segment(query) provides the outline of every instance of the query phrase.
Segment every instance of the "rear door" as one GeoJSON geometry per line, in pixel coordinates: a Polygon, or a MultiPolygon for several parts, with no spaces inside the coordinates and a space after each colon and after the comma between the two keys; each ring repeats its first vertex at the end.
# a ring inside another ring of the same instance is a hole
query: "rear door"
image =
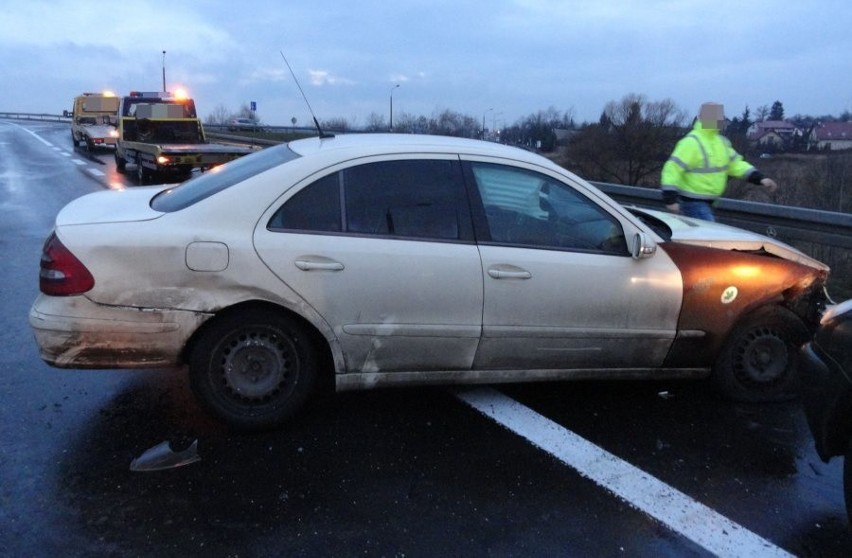
{"type": "Polygon", "coordinates": [[[389,161],[366,161],[333,170],[287,197],[267,222],[261,223],[255,234],[256,249],[267,266],[320,314],[337,334],[349,372],[385,372],[415,370],[467,370],[471,367],[481,331],[482,299],[482,272],[477,248],[473,239],[468,202],[464,190],[461,166],[457,156],[432,156],[425,158],[408,156],[389,161]]]}

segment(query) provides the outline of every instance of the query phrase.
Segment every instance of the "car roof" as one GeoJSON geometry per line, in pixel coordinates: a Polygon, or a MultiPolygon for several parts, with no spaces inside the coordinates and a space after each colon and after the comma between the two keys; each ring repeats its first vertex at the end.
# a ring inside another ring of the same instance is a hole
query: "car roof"
{"type": "Polygon", "coordinates": [[[366,133],[364,134],[343,134],[323,138],[315,137],[292,141],[288,145],[296,154],[306,156],[322,152],[328,154],[337,151],[349,151],[349,156],[403,153],[449,153],[465,155],[507,158],[542,166],[554,167],[562,169],[544,157],[517,147],[479,140],[444,136],[416,134],[366,133]]]}

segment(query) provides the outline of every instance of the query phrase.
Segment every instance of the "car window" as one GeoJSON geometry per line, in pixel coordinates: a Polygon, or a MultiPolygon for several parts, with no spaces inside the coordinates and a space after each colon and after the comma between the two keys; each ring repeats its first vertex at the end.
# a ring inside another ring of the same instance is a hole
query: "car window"
{"type": "Polygon", "coordinates": [[[284,229],[302,231],[329,232],[342,232],[341,193],[340,173],[334,173],[323,178],[304,188],[291,197],[273,216],[268,225],[268,229],[284,229]]]}
{"type": "Polygon", "coordinates": [[[151,204],[152,209],[165,212],[177,211],[190,206],[202,200],[260,173],[300,157],[285,144],[268,148],[261,151],[244,156],[208,171],[179,185],[160,192],[152,199],[151,204]]]}
{"type": "Polygon", "coordinates": [[[462,232],[469,229],[469,213],[464,195],[462,174],[459,162],[448,160],[402,160],[370,163],[349,168],[324,178],[304,188],[284,204],[270,220],[269,228],[323,232],[343,231],[355,234],[450,240],[462,238],[462,232]]]}
{"type": "Polygon", "coordinates": [[[627,249],[622,226],[615,217],[570,186],[540,173],[506,166],[480,163],[473,163],[471,168],[485,211],[491,242],[548,248],[595,251],[626,255],[627,249]]]}

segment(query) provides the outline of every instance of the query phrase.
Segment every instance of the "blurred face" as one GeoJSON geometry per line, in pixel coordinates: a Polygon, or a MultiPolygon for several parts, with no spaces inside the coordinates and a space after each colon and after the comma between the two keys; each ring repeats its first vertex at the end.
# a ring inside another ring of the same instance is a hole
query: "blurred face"
{"type": "Polygon", "coordinates": [[[712,129],[723,130],[725,122],[723,105],[718,103],[704,103],[701,107],[699,113],[699,119],[704,129],[712,129]]]}

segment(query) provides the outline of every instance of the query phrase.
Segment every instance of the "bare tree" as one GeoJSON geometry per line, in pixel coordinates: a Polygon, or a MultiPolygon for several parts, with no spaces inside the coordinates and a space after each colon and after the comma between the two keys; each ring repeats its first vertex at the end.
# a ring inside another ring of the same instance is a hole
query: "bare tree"
{"type": "Polygon", "coordinates": [[[441,112],[433,115],[429,122],[429,132],[433,134],[450,136],[467,137],[471,138],[477,136],[479,129],[479,124],[477,118],[446,109],[441,112]]]}
{"type": "Polygon", "coordinates": [[[755,114],[755,121],[758,122],[765,121],[768,119],[770,112],[770,108],[766,105],[762,105],[756,109],[755,114]]]}
{"type": "Polygon", "coordinates": [[[350,126],[348,121],[344,118],[340,117],[333,117],[328,119],[324,119],[322,122],[322,127],[328,131],[346,132],[350,130],[350,126]]]}
{"type": "Polygon", "coordinates": [[[574,136],[567,151],[568,159],[588,178],[634,185],[642,183],[660,171],[675,143],[682,133],[687,116],[671,99],[649,102],[643,95],[629,94],[620,100],[607,103],[598,123],[587,125],[574,136]]]}
{"type": "Polygon", "coordinates": [[[205,120],[205,124],[225,124],[231,118],[230,113],[231,114],[228,110],[223,104],[219,104],[214,108],[213,112],[209,114],[205,120]]]}
{"type": "Polygon", "coordinates": [[[376,132],[388,130],[388,126],[383,115],[373,112],[367,118],[367,122],[365,127],[365,131],[370,132],[376,132]]]}
{"type": "Polygon", "coordinates": [[[429,120],[424,116],[416,116],[409,113],[402,113],[395,119],[394,130],[399,133],[419,133],[417,134],[429,133],[430,129],[429,120]]]}

